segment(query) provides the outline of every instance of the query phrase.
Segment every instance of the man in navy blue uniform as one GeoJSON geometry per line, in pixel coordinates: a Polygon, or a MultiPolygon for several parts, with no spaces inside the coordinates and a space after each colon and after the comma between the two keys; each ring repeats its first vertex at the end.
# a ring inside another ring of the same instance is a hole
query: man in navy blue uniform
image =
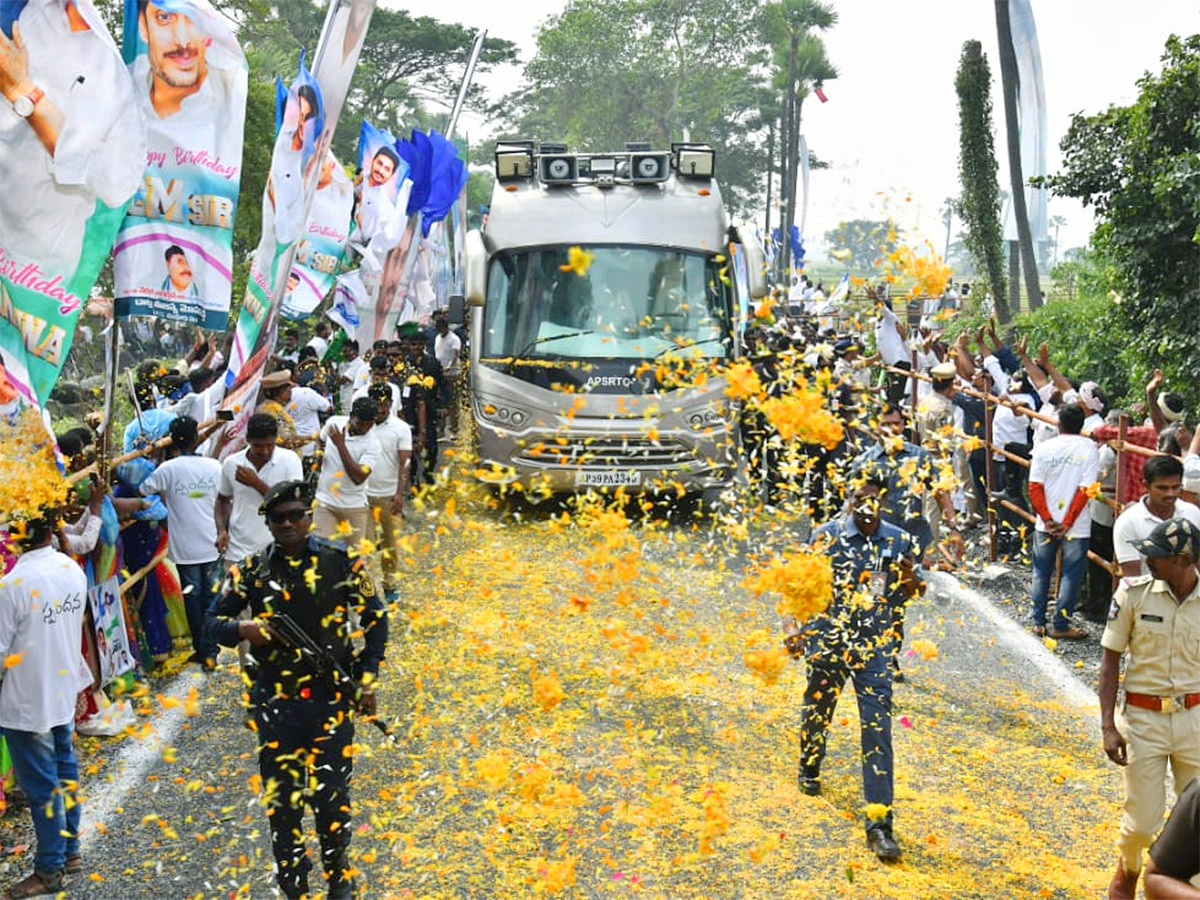
{"type": "Polygon", "coordinates": [[[856,489],[845,514],[818,529],[812,541],[832,558],[834,594],[826,612],[803,624],[789,618],[784,623],[789,651],[808,660],[809,671],[802,709],[799,785],[804,794],[815,795],[820,792],[820,767],[825,754],[827,728],[847,678],[853,681],[860,716],[863,785],[869,814],[866,820],[868,846],[883,861],[894,861],[902,855],[892,833],[893,763],[891,724],[893,678],[891,665],[897,644],[896,612],[924,589],[916,567],[914,542],[906,532],[882,519],[879,511],[886,500],[887,483],[879,475],[868,475],[856,489]]]}
{"type": "Polygon", "coordinates": [[[344,545],[311,535],[311,493],[304,481],[292,480],[275,485],[265,494],[261,509],[275,542],[233,569],[209,625],[212,636],[225,647],[248,639],[259,663],[250,694],[259,740],[259,764],[266,798],[279,886],[287,899],[309,895],[308,873],[311,868],[301,825],[306,804],[313,808],[330,899],[354,896],[348,847],[351,833],[349,783],[352,770],[354,731],[352,709],[368,717],[375,714],[374,684],[387,640],[387,615],[361,557],[350,557],[344,545]],[[287,644],[271,626],[272,615],[286,613],[307,635],[331,654],[341,668],[359,679],[355,690],[349,690],[330,675],[321,675],[298,649],[287,644]],[[351,642],[352,612],[358,613],[366,647],[355,657],[351,642]],[[248,606],[252,619],[239,621],[236,616],[248,606]]]}

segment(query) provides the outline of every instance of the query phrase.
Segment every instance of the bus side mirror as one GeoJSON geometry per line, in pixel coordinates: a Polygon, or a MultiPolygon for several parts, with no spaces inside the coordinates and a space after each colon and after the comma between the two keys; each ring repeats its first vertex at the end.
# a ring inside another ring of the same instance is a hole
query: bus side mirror
{"type": "Polygon", "coordinates": [[[449,296],[447,309],[448,321],[451,326],[459,326],[465,324],[466,317],[465,313],[466,299],[463,295],[457,294],[449,296]]]}
{"type": "Polygon", "coordinates": [[[477,228],[467,232],[465,243],[466,255],[466,302],[473,306],[483,306],[486,298],[486,282],[487,252],[481,232],[477,228]]]}
{"type": "Polygon", "coordinates": [[[750,299],[760,299],[768,294],[765,257],[761,244],[750,226],[742,225],[737,228],[738,241],[741,245],[745,255],[748,276],[750,299]]]}

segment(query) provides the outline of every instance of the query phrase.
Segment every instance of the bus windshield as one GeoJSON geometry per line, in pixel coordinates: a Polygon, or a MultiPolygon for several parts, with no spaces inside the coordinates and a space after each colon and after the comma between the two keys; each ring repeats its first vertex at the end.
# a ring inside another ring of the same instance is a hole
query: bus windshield
{"type": "Polygon", "coordinates": [[[714,255],[652,247],[604,246],[585,248],[595,256],[583,275],[570,268],[568,246],[499,253],[492,261],[489,273],[482,352],[484,358],[551,359],[654,358],[672,353],[690,357],[726,358],[730,351],[730,290],[723,266],[714,255]]]}

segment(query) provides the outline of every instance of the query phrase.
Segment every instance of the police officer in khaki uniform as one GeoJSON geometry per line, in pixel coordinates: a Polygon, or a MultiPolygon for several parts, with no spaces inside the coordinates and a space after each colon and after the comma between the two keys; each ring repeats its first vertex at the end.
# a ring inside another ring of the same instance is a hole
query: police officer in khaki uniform
{"type": "MultiPolygon", "coordinates": [[[[914,418],[918,440],[932,455],[943,477],[952,473],[956,488],[964,483],[965,457],[961,450],[957,436],[963,432],[962,414],[952,401],[956,390],[956,365],[952,362],[943,362],[931,368],[932,391],[920,400],[914,418]]],[[[929,522],[935,543],[941,541],[941,525],[949,529],[952,548],[958,559],[962,558],[965,548],[961,534],[956,526],[951,504],[941,502],[936,495],[928,493],[924,501],[924,513],[929,522]]]]}
{"type": "Polygon", "coordinates": [[[1119,862],[1107,893],[1110,900],[1134,900],[1144,851],[1163,822],[1166,767],[1169,760],[1177,792],[1200,773],[1200,577],[1195,566],[1200,556],[1200,530],[1183,518],[1172,518],[1157,525],[1145,540],[1134,542],[1153,575],[1123,581],[1115,595],[1101,643],[1104,651],[1100,672],[1099,693],[1104,749],[1111,760],[1124,768],[1125,800],[1118,842],[1119,862]],[[1125,698],[1119,713],[1116,708],[1120,659],[1126,653],[1125,698]]]}

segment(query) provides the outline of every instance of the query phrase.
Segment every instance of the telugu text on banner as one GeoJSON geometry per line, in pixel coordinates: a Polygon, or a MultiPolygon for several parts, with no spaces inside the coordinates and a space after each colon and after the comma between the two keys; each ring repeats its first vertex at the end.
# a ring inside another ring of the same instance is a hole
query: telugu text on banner
{"type": "Polygon", "coordinates": [[[80,0],[66,7],[57,0],[0,3],[0,84],[6,99],[0,103],[0,352],[8,380],[26,402],[41,405],[47,399],[69,352],[77,320],[110,250],[125,208],[138,185],[145,156],[144,129],[131,82],[116,46],[90,0],[80,0]]]}

